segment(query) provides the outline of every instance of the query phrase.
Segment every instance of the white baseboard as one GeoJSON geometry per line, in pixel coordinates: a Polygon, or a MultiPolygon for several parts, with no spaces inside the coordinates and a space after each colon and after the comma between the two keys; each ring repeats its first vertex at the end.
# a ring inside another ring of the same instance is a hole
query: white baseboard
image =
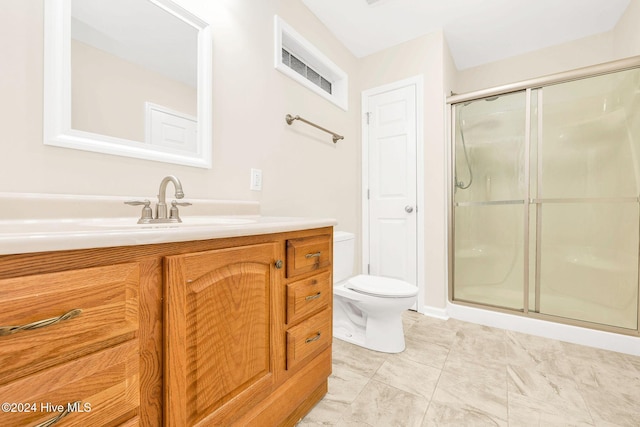
{"type": "Polygon", "coordinates": [[[440,308],[428,306],[423,306],[421,311],[420,312],[425,315],[427,316],[445,320],[449,319],[449,316],[446,308],[440,308]]]}
{"type": "MultiPolygon", "coordinates": [[[[445,318],[450,317],[456,319],[484,325],[558,340],[623,353],[640,356],[640,337],[635,337],[563,324],[487,310],[453,304],[448,302],[446,309],[433,309],[445,312],[445,318]]],[[[425,312],[426,315],[432,315],[425,312]]]]}

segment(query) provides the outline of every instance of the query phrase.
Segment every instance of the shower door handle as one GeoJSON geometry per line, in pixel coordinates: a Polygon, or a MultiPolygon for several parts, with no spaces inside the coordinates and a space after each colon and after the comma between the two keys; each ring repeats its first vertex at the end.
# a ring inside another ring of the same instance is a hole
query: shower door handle
{"type": "Polygon", "coordinates": [[[407,213],[412,213],[414,209],[412,206],[408,205],[406,206],[404,207],[406,208],[404,208],[407,213]]]}

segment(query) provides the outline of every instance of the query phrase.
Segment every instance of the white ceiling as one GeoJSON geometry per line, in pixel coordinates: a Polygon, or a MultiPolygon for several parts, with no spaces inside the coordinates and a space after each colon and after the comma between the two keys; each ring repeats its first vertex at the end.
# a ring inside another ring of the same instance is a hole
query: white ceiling
{"type": "Polygon", "coordinates": [[[362,57],[429,33],[443,30],[456,66],[460,70],[611,30],[621,17],[631,0],[378,0],[301,0],[355,56],[362,57]]]}

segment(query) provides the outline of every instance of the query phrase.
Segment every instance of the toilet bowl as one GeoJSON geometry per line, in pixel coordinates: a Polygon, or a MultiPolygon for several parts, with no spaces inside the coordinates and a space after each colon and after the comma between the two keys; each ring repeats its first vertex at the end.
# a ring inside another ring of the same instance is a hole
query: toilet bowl
{"type": "Polygon", "coordinates": [[[354,234],[337,231],[334,235],[334,286],[333,337],[373,350],[389,353],[398,353],[406,349],[402,321],[402,312],[410,308],[416,303],[418,290],[416,286],[398,279],[367,275],[350,276],[353,270],[354,234]]]}

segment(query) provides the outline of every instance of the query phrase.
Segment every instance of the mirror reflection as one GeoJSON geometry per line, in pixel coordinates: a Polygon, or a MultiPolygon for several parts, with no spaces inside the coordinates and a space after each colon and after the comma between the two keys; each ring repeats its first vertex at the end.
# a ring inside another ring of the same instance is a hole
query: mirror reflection
{"type": "MultiPolygon", "coordinates": [[[[191,126],[194,136],[197,111],[197,30],[193,27],[146,0],[73,0],[71,20],[71,50],[72,128],[136,141],[145,142],[145,124],[148,120],[146,104],[151,103],[173,112],[191,126]]],[[[151,137],[149,143],[156,144],[151,137]]]]}
{"type": "Polygon", "coordinates": [[[53,123],[49,138],[45,135],[46,144],[204,167],[210,167],[210,99],[210,33],[207,24],[169,0],[54,0],[47,18],[57,22],[47,26],[52,32],[50,59],[45,64],[56,78],[50,80],[51,90],[45,92],[56,99],[44,104],[53,123]]]}

